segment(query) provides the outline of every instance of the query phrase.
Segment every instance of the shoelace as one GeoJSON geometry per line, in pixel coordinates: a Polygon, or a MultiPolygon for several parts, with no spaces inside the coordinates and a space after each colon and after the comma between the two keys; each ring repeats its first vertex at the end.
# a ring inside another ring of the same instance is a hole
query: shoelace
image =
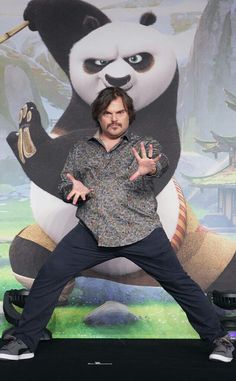
{"type": "Polygon", "coordinates": [[[216,339],[214,342],[216,344],[222,344],[228,348],[231,348],[233,344],[231,343],[230,339],[226,338],[223,337],[223,338],[216,339]]]}
{"type": "Polygon", "coordinates": [[[16,336],[11,336],[9,335],[6,340],[8,343],[6,345],[12,342],[13,344],[15,342],[19,344],[23,344],[22,343],[21,339],[14,337],[16,336]]]}

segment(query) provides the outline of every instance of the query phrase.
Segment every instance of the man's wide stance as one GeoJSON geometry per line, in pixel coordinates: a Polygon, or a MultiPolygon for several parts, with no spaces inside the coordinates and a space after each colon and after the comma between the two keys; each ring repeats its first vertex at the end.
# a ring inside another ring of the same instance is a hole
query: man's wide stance
{"type": "Polygon", "coordinates": [[[209,359],[231,362],[234,348],[220,323],[213,307],[200,288],[183,269],[163,229],[157,213],[157,203],[153,187],[153,176],[160,177],[168,168],[168,158],[161,151],[160,144],[150,137],[140,137],[130,131],[130,125],[135,117],[132,99],[120,88],[106,88],[100,92],[92,105],[92,115],[98,126],[97,134],[85,141],[78,141],[68,155],[61,177],[59,188],[63,200],[77,205],[78,225],[63,238],[38,274],[31,289],[19,324],[10,340],[0,350],[0,359],[19,360],[33,357],[43,330],[46,326],[57,303],[60,293],[68,281],[76,277],[84,270],[116,257],[124,257],[132,261],[157,280],[166,291],[173,296],[185,312],[190,323],[202,339],[214,343],[214,349],[209,359]]]}

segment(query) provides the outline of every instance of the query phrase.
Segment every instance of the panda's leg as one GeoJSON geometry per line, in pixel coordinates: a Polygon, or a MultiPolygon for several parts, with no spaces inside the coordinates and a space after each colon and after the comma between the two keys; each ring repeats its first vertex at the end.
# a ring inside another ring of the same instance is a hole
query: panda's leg
{"type": "Polygon", "coordinates": [[[41,124],[41,120],[40,115],[34,103],[32,102],[27,102],[20,111],[19,120],[19,128],[18,132],[12,132],[8,135],[7,140],[15,155],[17,157],[21,164],[25,164],[27,160],[34,156],[37,152],[38,146],[44,142],[51,140],[41,124]]]}
{"type": "MultiPolygon", "coordinates": [[[[14,275],[17,281],[25,288],[29,290],[31,287],[38,273],[43,265],[49,258],[56,246],[55,242],[36,224],[32,224],[21,231],[16,235],[11,244],[9,251],[10,264],[14,275]]],[[[58,304],[63,305],[67,304],[70,295],[74,287],[75,282],[74,278],[66,284],[59,297],[58,304]]]]}
{"type": "Polygon", "coordinates": [[[20,320],[18,326],[15,331],[15,336],[20,339],[34,352],[44,329],[48,323],[61,293],[67,282],[79,275],[82,271],[115,257],[112,249],[98,247],[97,243],[90,231],[79,223],[74,229],[63,238],[47,261],[42,267],[34,282],[29,295],[26,300],[25,306],[20,320]]]}

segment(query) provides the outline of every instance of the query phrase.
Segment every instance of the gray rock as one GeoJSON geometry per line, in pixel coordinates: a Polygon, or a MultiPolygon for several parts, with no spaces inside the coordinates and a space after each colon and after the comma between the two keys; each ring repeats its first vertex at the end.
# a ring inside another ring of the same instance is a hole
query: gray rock
{"type": "Polygon", "coordinates": [[[129,312],[128,307],[120,303],[111,301],[107,301],[102,305],[97,308],[92,312],[88,314],[84,321],[86,325],[95,326],[102,326],[100,325],[108,326],[115,325],[128,324],[136,322],[139,318],[133,314],[129,312]]]}

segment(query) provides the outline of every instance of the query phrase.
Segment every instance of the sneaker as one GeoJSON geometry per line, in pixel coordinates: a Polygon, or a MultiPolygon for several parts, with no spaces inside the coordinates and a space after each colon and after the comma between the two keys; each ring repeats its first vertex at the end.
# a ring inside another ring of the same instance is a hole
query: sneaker
{"type": "Polygon", "coordinates": [[[18,360],[29,359],[34,357],[34,353],[29,350],[29,349],[26,345],[21,339],[13,337],[11,337],[10,341],[6,344],[1,347],[0,350],[0,360],[18,360]]]}
{"type": "Polygon", "coordinates": [[[209,359],[212,360],[216,360],[226,362],[231,362],[233,358],[234,345],[232,343],[228,335],[225,336],[214,340],[213,345],[214,343],[215,347],[212,353],[210,354],[209,359]]]}

